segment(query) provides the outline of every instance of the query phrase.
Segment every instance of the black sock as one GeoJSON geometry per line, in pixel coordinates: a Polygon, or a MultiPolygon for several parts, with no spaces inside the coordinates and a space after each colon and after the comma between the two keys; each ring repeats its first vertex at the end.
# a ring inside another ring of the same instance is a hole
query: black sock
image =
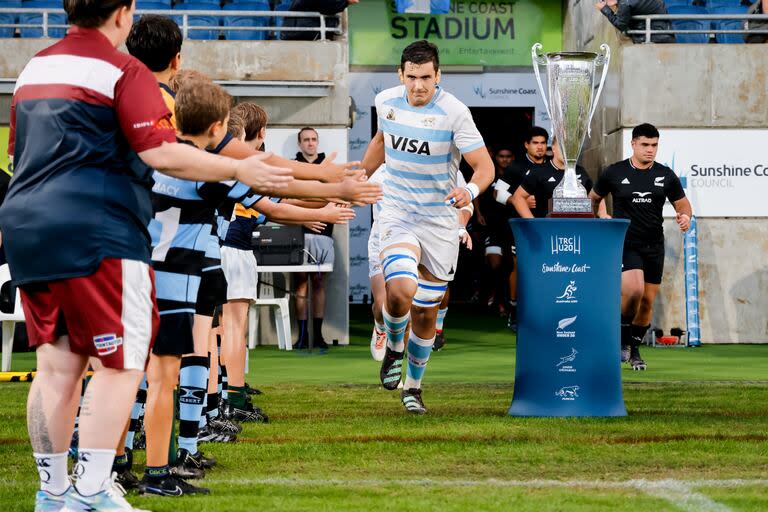
{"type": "Polygon", "coordinates": [[[315,340],[323,340],[322,331],[323,318],[319,318],[315,317],[317,318],[313,318],[313,334],[315,340]]]}
{"type": "Polygon", "coordinates": [[[634,316],[629,316],[621,315],[621,346],[627,346],[631,344],[631,339],[630,326],[634,316]]]}
{"type": "Polygon", "coordinates": [[[300,342],[306,339],[307,335],[307,323],[308,323],[306,319],[303,320],[299,319],[298,322],[299,333],[298,334],[298,341],[300,342]]]}
{"type": "Polygon", "coordinates": [[[210,419],[218,416],[219,400],[219,395],[216,393],[208,393],[206,413],[210,419]]]}
{"type": "Polygon", "coordinates": [[[629,330],[630,330],[630,345],[635,346],[639,346],[641,343],[647,332],[650,327],[650,325],[639,326],[631,323],[629,330]]]}
{"type": "Polygon", "coordinates": [[[155,480],[162,480],[170,475],[170,468],[167,464],[166,466],[152,467],[147,466],[144,471],[144,474],[147,478],[155,480]]]}
{"type": "Polygon", "coordinates": [[[120,456],[115,456],[112,468],[112,471],[119,472],[117,473],[132,469],[129,458],[127,454],[124,454],[120,456]]]}

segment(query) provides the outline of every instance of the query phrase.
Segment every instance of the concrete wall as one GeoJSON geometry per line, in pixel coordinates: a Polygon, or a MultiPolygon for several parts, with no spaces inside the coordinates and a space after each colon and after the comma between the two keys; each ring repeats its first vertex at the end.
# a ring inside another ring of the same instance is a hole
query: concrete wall
{"type": "MultiPolygon", "coordinates": [[[[601,104],[592,126],[593,132],[582,153],[585,166],[593,173],[622,158],[621,129],[630,128],[642,122],[650,122],[661,128],[768,128],[768,84],[764,45],[635,45],[617,32],[594,7],[594,1],[568,0],[564,27],[565,49],[597,51],[600,42],[607,42],[613,49],[613,61],[601,104]]],[[[702,341],[706,343],[768,343],[768,266],[764,261],[768,248],[768,223],[762,218],[708,218],[699,218],[699,286],[702,341]]],[[[675,326],[685,327],[685,309],[681,236],[673,220],[667,220],[664,225],[667,236],[664,282],[655,309],[654,324],[666,331],[675,326]]]]}
{"type": "MultiPolygon", "coordinates": [[[[278,91],[254,99],[269,111],[271,126],[347,126],[349,117],[348,56],[347,40],[334,41],[185,41],[182,49],[183,67],[203,71],[215,80],[238,81],[268,81],[333,82],[327,97],[281,97],[278,91]]],[[[37,52],[51,44],[51,40],[33,39],[0,39],[0,78],[15,79],[32,56],[37,52]]],[[[0,109],[0,124],[7,124],[8,109],[0,109]]]]}

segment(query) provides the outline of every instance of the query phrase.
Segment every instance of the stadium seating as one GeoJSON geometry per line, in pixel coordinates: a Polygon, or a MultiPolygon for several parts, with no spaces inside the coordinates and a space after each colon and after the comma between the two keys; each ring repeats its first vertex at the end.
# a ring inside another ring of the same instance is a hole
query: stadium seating
{"type": "MultiPolygon", "coordinates": [[[[44,37],[42,28],[43,16],[42,14],[21,14],[19,17],[19,24],[31,24],[40,25],[41,28],[20,28],[20,34],[22,38],[40,38],[44,37]]],[[[57,0],[25,0],[21,3],[23,8],[41,8],[62,10],[62,2],[57,0]]],[[[48,19],[49,24],[54,25],[66,25],[67,21],[66,14],[62,13],[49,14],[48,19]]],[[[54,38],[60,38],[65,35],[66,29],[59,28],[48,30],[48,36],[54,38]]]]}
{"type": "MultiPolygon", "coordinates": [[[[674,30],[706,30],[710,28],[709,23],[699,20],[673,20],[672,25],[674,30]]],[[[702,15],[707,14],[706,8],[700,6],[686,5],[688,6],[679,5],[677,6],[669,6],[668,9],[669,14],[692,15],[702,15]]],[[[695,43],[704,44],[708,42],[709,34],[675,34],[677,43],[695,43]]]]}
{"type": "MultiPolygon", "coordinates": [[[[289,11],[292,4],[292,0],[279,0],[275,5],[274,11],[289,11]]],[[[274,19],[277,26],[282,26],[284,18],[280,17],[274,19]]],[[[279,39],[279,33],[278,36],[279,39]]]]}
{"type": "MultiPolygon", "coordinates": [[[[6,24],[10,25],[18,23],[18,14],[10,14],[0,14],[0,24],[4,25],[6,24]]],[[[0,0],[0,8],[7,9],[21,7],[21,0],[0,0]]],[[[0,38],[14,38],[15,28],[0,28],[0,38]]]]}
{"type": "Polygon", "coordinates": [[[172,10],[172,4],[170,0],[137,0],[136,5],[137,10],[172,10]]]}
{"type": "MultiPolygon", "coordinates": [[[[270,21],[274,18],[254,16],[228,16],[224,18],[224,27],[256,27],[271,26],[270,21]]],[[[224,5],[224,10],[241,11],[271,11],[270,6],[266,1],[256,2],[251,2],[236,1],[224,5]]],[[[228,31],[224,30],[225,38],[229,40],[263,40],[267,38],[268,33],[265,31],[236,30],[228,31]]]]}
{"type": "MultiPolygon", "coordinates": [[[[707,12],[714,15],[719,14],[746,14],[748,7],[737,4],[714,6],[707,4],[707,12]]],[[[712,28],[716,30],[738,30],[743,29],[744,22],[741,20],[716,20],[712,22],[712,28]]],[[[739,44],[744,43],[744,34],[715,34],[718,43],[735,44],[739,44]]]]}
{"type": "MultiPolygon", "coordinates": [[[[202,15],[194,16],[189,15],[189,27],[211,27],[216,29],[210,30],[190,30],[188,34],[188,39],[199,40],[217,40],[220,32],[219,28],[221,18],[216,16],[206,16],[202,15]]],[[[218,3],[208,3],[196,1],[176,4],[174,8],[175,11],[194,11],[198,10],[209,11],[216,11],[222,9],[218,3]]],[[[183,21],[180,16],[174,16],[174,20],[181,26],[183,21]]]]}
{"type": "Polygon", "coordinates": [[[706,0],[705,5],[708,11],[712,12],[713,9],[717,9],[723,7],[742,7],[742,10],[739,12],[746,12],[747,8],[752,2],[741,0],[706,0]]]}

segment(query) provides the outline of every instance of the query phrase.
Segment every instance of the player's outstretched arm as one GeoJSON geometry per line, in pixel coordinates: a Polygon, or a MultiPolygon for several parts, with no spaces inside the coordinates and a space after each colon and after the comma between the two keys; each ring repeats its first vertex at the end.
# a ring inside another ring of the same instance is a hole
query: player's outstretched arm
{"type": "Polygon", "coordinates": [[[378,131],[377,132],[370,142],[364,155],[361,166],[366,172],[367,176],[370,177],[385,161],[385,149],[383,133],[384,132],[378,131]]]}
{"type": "Polygon", "coordinates": [[[340,206],[333,203],[329,203],[322,208],[316,209],[305,208],[285,203],[275,203],[267,200],[263,205],[259,204],[259,211],[272,221],[277,222],[296,222],[301,223],[318,221],[323,223],[344,224],[355,218],[355,213],[352,208],[340,206]]]}
{"type": "Polygon", "coordinates": [[[175,177],[188,180],[211,182],[238,180],[260,193],[279,192],[286,189],[293,181],[290,169],[272,166],[263,161],[270,155],[253,156],[243,160],[237,160],[208,153],[185,144],[165,142],[161,145],[141,152],[139,156],[146,164],[160,172],[175,177]]]}
{"type": "Polygon", "coordinates": [[[672,203],[677,214],[676,216],[676,220],[682,232],[686,232],[690,227],[690,222],[692,215],[692,207],[687,197],[683,197],[683,198],[672,203]]]}
{"type": "MultiPolygon", "coordinates": [[[[335,152],[329,155],[321,164],[312,164],[290,160],[271,153],[265,163],[280,167],[289,167],[293,172],[294,178],[301,180],[315,180],[329,183],[338,182],[349,175],[351,171],[359,167],[359,162],[337,163],[332,162],[336,156],[335,152]]],[[[231,139],[221,151],[221,155],[237,159],[243,159],[255,154],[261,154],[262,152],[255,150],[239,139],[231,139]]]]}
{"type": "Polygon", "coordinates": [[[495,174],[494,165],[486,148],[484,146],[475,150],[467,152],[463,156],[474,172],[471,181],[464,187],[458,187],[452,190],[444,200],[458,209],[466,206],[482,193],[493,181],[495,174]]]}
{"type": "MultiPolygon", "coordinates": [[[[299,179],[290,183],[285,187],[268,195],[276,197],[291,197],[299,199],[324,199],[339,198],[357,205],[372,204],[381,199],[381,187],[373,183],[366,183],[364,179],[364,172],[360,170],[356,171],[345,170],[346,177],[337,183],[324,183],[299,179]]],[[[220,155],[226,156],[237,159],[241,159],[263,154],[237,139],[232,139],[221,151],[220,155]]],[[[292,165],[300,162],[289,160],[271,155],[267,161],[281,161],[292,165]]]]}
{"type": "MultiPolygon", "coordinates": [[[[363,179],[364,173],[360,170],[355,171],[345,170],[345,177],[340,181],[332,183],[324,183],[299,179],[293,181],[281,189],[267,195],[279,197],[322,199],[340,198],[351,203],[360,205],[376,203],[381,197],[381,186],[374,184],[368,183],[363,179]]],[[[238,159],[264,154],[256,151],[241,141],[233,139],[221,150],[220,155],[238,159]]],[[[267,161],[285,162],[291,165],[300,163],[271,155],[267,161]]]]}

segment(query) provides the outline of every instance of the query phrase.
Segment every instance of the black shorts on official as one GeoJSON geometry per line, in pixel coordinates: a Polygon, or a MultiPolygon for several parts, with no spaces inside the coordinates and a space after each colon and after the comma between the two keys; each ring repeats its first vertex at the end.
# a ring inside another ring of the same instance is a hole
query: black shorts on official
{"type": "Polygon", "coordinates": [[[643,270],[644,274],[644,282],[651,284],[660,284],[662,280],[664,266],[665,248],[663,242],[653,243],[646,243],[626,241],[623,248],[622,271],[638,269],[643,270]]]}
{"type": "Polygon", "coordinates": [[[190,313],[174,313],[160,316],[160,324],[157,336],[152,351],[156,356],[167,356],[171,355],[180,356],[194,352],[194,343],[192,331],[193,323],[193,315],[190,313]]]}
{"type": "Polygon", "coordinates": [[[213,317],[216,308],[227,302],[227,281],[224,272],[220,267],[206,272],[203,272],[196,302],[196,314],[204,316],[213,317]]]}

